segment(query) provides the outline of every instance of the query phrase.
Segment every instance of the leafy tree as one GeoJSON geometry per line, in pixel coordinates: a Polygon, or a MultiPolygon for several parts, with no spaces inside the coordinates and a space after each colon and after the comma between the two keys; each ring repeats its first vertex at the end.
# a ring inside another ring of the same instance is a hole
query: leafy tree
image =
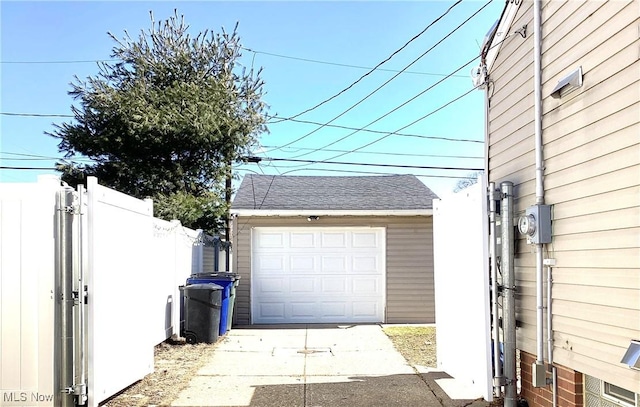
{"type": "Polygon", "coordinates": [[[266,106],[262,100],[264,83],[260,78],[260,71],[246,70],[239,63],[242,48],[236,26],[232,33],[204,31],[191,38],[183,17],[179,17],[176,10],[173,16],[156,24],[151,15],[151,27],[134,39],[127,33],[120,39],[108,32],[115,43],[110,56],[116,63],[99,63],[99,74],[81,80],[76,76],[69,93],[79,104],[71,107],[75,121],[58,125],[51,135],[59,139],[59,149],[69,160],[79,154],[91,158],[94,163],[77,168],[64,164],[58,165],[64,181],[78,184],[86,174],[96,176],[102,184],[140,198],[154,197],[158,216],[179,219],[183,224],[208,230],[218,224],[226,209],[224,180],[231,172],[231,164],[240,160],[256,142],[259,134],[266,131],[265,118],[266,106]]]}

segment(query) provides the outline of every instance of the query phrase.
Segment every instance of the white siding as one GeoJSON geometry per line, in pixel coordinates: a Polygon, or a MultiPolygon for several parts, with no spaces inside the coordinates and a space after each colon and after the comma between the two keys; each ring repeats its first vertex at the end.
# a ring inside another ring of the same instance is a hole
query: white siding
{"type": "MultiPolygon", "coordinates": [[[[555,359],[557,363],[640,393],[640,372],[631,370],[619,362],[631,339],[640,338],[640,46],[640,4],[636,1],[543,2],[543,35],[543,142],[544,146],[546,203],[553,205],[553,243],[547,246],[547,257],[555,258],[553,296],[555,359]],[[559,80],[579,66],[584,70],[584,86],[558,100],[549,96],[559,80]]],[[[520,213],[534,202],[534,134],[532,45],[534,36],[530,35],[525,39],[515,35],[504,43],[490,76],[494,84],[490,105],[489,178],[492,182],[511,181],[515,183],[516,211],[520,213]]],[[[516,265],[518,292],[518,318],[522,323],[518,338],[519,348],[535,354],[535,299],[534,256],[530,247],[521,239],[517,244],[516,265]]],[[[520,8],[512,27],[533,26],[532,1],[525,1],[520,8]]]]}

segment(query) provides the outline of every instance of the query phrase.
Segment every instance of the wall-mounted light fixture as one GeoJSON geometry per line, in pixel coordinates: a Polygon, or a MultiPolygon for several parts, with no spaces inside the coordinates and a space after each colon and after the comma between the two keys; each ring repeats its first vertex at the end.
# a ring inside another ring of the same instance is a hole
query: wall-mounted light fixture
{"type": "Polygon", "coordinates": [[[320,219],[320,217],[315,215],[310,215],[310,217],[309,215],[307,219],[310,223],[312,221],[316,221],[320,219]]]}
{"type": "Polygon", "coordinates": [[[640,369],[640,341],[632,340],[626,352],[621,361],[621,363],[627,364],[629,367],[633,368],[640,369]]]}
{"type": "Polygon", "coordinates": [[[565,95],[570,92],[575,90],[581,87],[583,83],[583,73],[581,66],[560,80],[550,95],[554,98],[559,98],[565,95]]]}

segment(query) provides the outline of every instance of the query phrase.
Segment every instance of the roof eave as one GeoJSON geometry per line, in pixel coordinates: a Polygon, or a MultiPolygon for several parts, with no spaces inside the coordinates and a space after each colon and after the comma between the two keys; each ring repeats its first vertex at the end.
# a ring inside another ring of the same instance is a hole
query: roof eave
{"type": "Polygon", "coordinates": [[[504,40],[509,36],[508,32],[515,18],[517,12],[522,2],[505,1],[505,7],[497,27],[485,55],[484,56],[487,72],[491,72],[491,69],[504,40]]]}
{"type": "Polygon", "coordinates": [[[433,216],[433,209],[404,209],[390,210],[386,209],[380,210],[333,210],[321,209],[313,210],[309,209],[301,210],[280,210],[258,209],[232,209],[230,214],[243,217],[266,217],[270,216],[293,217],[302,216],[300,217],[315,216],[433,216]]]}

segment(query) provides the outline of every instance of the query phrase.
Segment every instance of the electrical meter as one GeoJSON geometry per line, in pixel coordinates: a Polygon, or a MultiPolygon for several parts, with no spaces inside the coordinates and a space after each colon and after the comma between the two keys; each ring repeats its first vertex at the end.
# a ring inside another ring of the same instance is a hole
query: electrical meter
{"type": "Polygon", "coordinates": [[[527,243],[532,244],[536,244],[551,243],[551,207],[548,205],[535,205],[526,209],[526,213],[518,219],[518,228],[519,232],[527,237],[527,243]]]}

